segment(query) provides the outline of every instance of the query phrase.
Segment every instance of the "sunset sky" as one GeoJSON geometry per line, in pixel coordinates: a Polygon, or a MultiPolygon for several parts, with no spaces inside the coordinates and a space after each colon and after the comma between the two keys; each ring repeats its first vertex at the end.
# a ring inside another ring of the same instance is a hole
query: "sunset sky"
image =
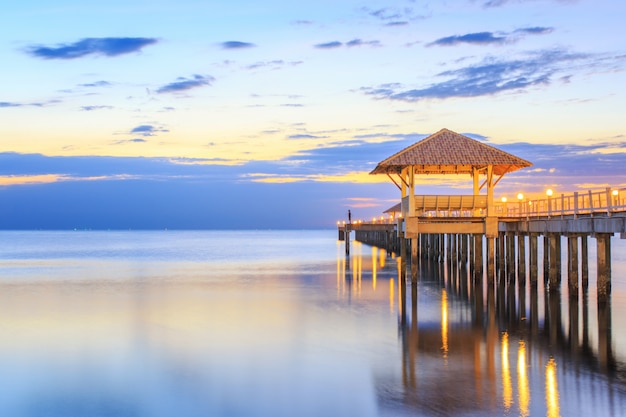
{"type": "MultiPolygon", "coordinates": [[[[619,0],[569,0],[313,1],[110,0],[106,2],[23,0],[1,5],[0,24],[0,229],[135,228],[330,228],[351,209],[354,217],[371,218],[399,201],[399,191],[387,177],[367,175],[379,161],[445,127],[531,161],[535,166],[506,176],[496,187],[496,197],[554,189],[561,193],[582,188],[626,187],[626,2],[619,0]]],[[[471,178],[425,178],[421,194],[471,192],[471,178]]]]}

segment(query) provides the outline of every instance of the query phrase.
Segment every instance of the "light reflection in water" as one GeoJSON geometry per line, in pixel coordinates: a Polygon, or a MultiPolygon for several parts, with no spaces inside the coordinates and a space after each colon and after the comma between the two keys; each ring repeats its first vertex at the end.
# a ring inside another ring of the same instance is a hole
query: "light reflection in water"
{"type": "Polygon", "coordinates": [[[545,368],[546,400],[547,413],[548,417],[559,417],[560,414],[559,396],[556,369],[556,361],[551,356],[545,368]]]}
{"type": "Polygon", "coordinates": [[[518,383],[518,398],[520,413],[520,417],[525,417],[529,415],[530,394],[528,377],[526,370],[527,366],[526,345],[524,341],[520,339],[518,349],[518,359],[517,363],[518,383]]]}
{"type": "Polygon", "coordinates": [[[504,332],[502,336],[501,345],[502,374],[503,386],[503,405],[506,412],[509,412],[513,402],[512,385],[510,370],[509,355],[509,346],[508,333],[504,332]]]}

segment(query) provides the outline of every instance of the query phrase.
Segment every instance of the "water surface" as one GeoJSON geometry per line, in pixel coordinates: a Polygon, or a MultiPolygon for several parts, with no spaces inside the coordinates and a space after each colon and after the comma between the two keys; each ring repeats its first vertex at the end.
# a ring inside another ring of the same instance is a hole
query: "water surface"
{"type": "Polygon", "coordinates": [[[572,302],[567,295],[547,296],[542,287],[487,290],[462,279],[462,273],[443,264],[424,265],[415,284],[401,285],[405,265],[396,257],[374,247],[353,243],[352,255],[347,259],[334,231],[155,231],[149,232],[77,231],[69,232],[0,232],[0,416],[312,416],[577,415],[614,416],[626,414],[625,340],[621,317],[625,317],[624,243],[614,238],[613,295],[609,307],[597,308],[592,275],[589,293],[572,302]]]}

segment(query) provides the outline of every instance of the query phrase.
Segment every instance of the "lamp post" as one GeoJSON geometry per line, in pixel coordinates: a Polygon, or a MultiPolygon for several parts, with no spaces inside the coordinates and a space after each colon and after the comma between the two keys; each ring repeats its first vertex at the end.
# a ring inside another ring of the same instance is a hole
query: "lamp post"
{"type": "Polygon", "coordinates": [[[503,204],[503,209],[505,217],[506,216],[508,216],[507,204],[507,197],[502,197],[501,200],[503,204]]]}
{"type": "Polygon", "coordinates": [[[614,200],[613,206],[619,206],[619,190],[615,189],[612,192],[612,193],[614,200]]]}
{"type": "Polygon", "coordinates": [[[522,193],[518,193],[517,195],[519,211],[519,216],[521,217],[523,214],[523,206],[522,204],[524,197],[522,193]]]}

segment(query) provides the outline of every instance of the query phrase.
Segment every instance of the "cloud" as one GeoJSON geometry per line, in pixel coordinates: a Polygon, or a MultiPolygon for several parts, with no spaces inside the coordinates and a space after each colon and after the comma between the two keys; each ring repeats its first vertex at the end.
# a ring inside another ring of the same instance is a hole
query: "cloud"
{"type": "Polygon", "coordinates": [[[0,102],[0,108],[4,108],[21,107],[25,106],[40,107],[45,107],[49,105],[61,103],[61,100],[55,99],[51,100],[46,101],[48,102],[34,102],[28,103],[6,102],[0,102]]]}
{"type": "Polygon", "coordinates": [[[152,125],[140,125],[130,130],[129,134],[137,134],[146,137],[156,136],[157,133],[165,133],[169,132],[169,130],[161,128],[156,127],[152,125]]]}
{"type": "Polygon", "coordinates": [[[223,42],[219,45],[221,45],[222,49],[246,49],[256,47],[256,45],[252,43],[237,41],[225,41],[227,42],[223,42]]]}
{"type": "Polygon", "coordinates": [[[180,77],[174,82],[165,85],[157,89],[157,93],[168,93],[186,91],[192,89],[209,85],[216,80],[211,76],[206,76],[195,74],[190,78],[180,77]]]}
{"type": "Polygon", "coordinates": [[[81,87],[89,87],[87,88],[94,87],[106,87],[111,85],[111,83],[107,81],[101,80],[102,81],[97,81],[92,83],[80,84],[78,85],[81,87]]]}
{"type": "Polygon", "coordinates": [[[245,69],[250,70],[264,69],[266,68],[272,70],[277,70],[287,66],[295,66],[299,65],[303,63],[303,61],[293,61],[287,62],[283,60],[273,60],[269,61],[260,61],[250,65],[246,66],[245,69]]]}
{"type": "MultiPolygon", "coordinates": [[[[483,7],[490,8],[501,7],[511,3],[516,3],[520,4],[525,3],[538,2],[542,0],[488,0],[483,2],[483,7]]],[[[572,4],[577,2],[579,0],[544,0],[547,2],[555,2],[559,3],[572,4]]]]}
{"type": "Polygon", "coordinates": [[[462,35],[456,35],[440,38],[426,45],[427,46],[455,46],[461,44],[488,45],[509,43],[518,41],[522,35],[542,35],[551,33],[555,29],[548,27],[529,27],[518,29],[511,33],[501,32],[497,34],[493,32],[482,32],[470,33],[462,35]]]}
{"type": "Polygon", "coordinates": [[[450,36],[438,39],[433,42],[428,44],[427,46],[451,46],[463,43],[484,45],[489,44],[503,44],[508,39],[504,36],[496,36],[491,32],[479,32],[477,33],[472,33],[461,35],[450,36]]]}
{"type": "Polygon", "coordinates": [[[114,108],[112,106],[104,105],[92,105],[90,106],[83,106],[82,105],[81,110],[86,111],[88,111],[105,110],[114,108]]]}
{"type": "Polygon", "coordinates": [[[296,134],[288,136],[288,139],[321,139],[329,137],[327,136],[320,136],[308,134],[296,134]]]}
{"type": "Polygon", "coordinates": [[[362,88],[363,92],[378,99],[384,99],[413,102],[425,99],[443,99],[461,97],[472,97],[496,94],[504,91],[523,90],[533,86],[550,84],[552,79],[560,71],[574,71],[577,63],[583,67],[587,68],[599,65],[603,59],[586,54],[575,54],[560,50],[535,52],[514,60],[504,60],[496,58],[487,58],[479,63],[439,73],[437,76],[448,79],[422,88],[409,89],[398,83],[383,84],[375,88],[369,87],[362,88]]]}
{"type": "Polygon", "coordinates": [[[368,41],[363,41],[360,39],[354,39],[346,43],[347,48],[348,47],[363,46],[381,46],[380,41],[376,40],[368,41]]]}
{"type": "Polygon", "coordinates": [[[427,3],[423,6],[425,10],[424,13],[419,13],[412,7],[388,7],[376,9],[371,9],[364,6],[361,10],[369,16],[383,22],[385,26],[402,26],[407,25],[412,21],[428,18],[430,13],[428,4],[427,3]]]}
{"type": "Polygon", "coordinates": [[[344,46],[349,47],[371,46],[376,47],[381,46],[381,42],[377,40],[365,41],[357,38],[344,43],[340,41],[335,41],[324,43],[314,45],[315,48],[322,49],[334,49],[339,48],[344,46]]]}
{"type": "Polygon", "coordinates": [[[154,38],[131,38],[123,37],[117,38],[112,37],[108,38],[84,38],[74,43],[66,44],[62,44],[55,47],[43,46],[33,46],[27,50],[34,57],[45,59],[75,59],[91,55],[102,55],[112,57],[139,51],[146,46],[159,42],[154,38]]]}
{"type": "MultiPolygon", "coordinates": [[[[132,139],[115,141],[114,144],[116,145],[120,145],[136,143],[147,143],[148,141],[144,139],[140,138],[134,138],[132,139]]],[[[152,135],[144,135],[147,136],[154,136],[152,135]]]]}
{"type": "Polygon", "coordinates": [[[332,41],[330,42],[317,44],[313,47],[320,49],[334,49],[343,46],[343,43],[339,41],[332,41]]]}
{"type": "Polygon", "coordinates": [[[555,29],[551,27],[528,27],[526,28],[522,28],[518,29],[514,32],[519,33],[520,33],[536,35],[540,35],[552,33],[555,29]]]}

